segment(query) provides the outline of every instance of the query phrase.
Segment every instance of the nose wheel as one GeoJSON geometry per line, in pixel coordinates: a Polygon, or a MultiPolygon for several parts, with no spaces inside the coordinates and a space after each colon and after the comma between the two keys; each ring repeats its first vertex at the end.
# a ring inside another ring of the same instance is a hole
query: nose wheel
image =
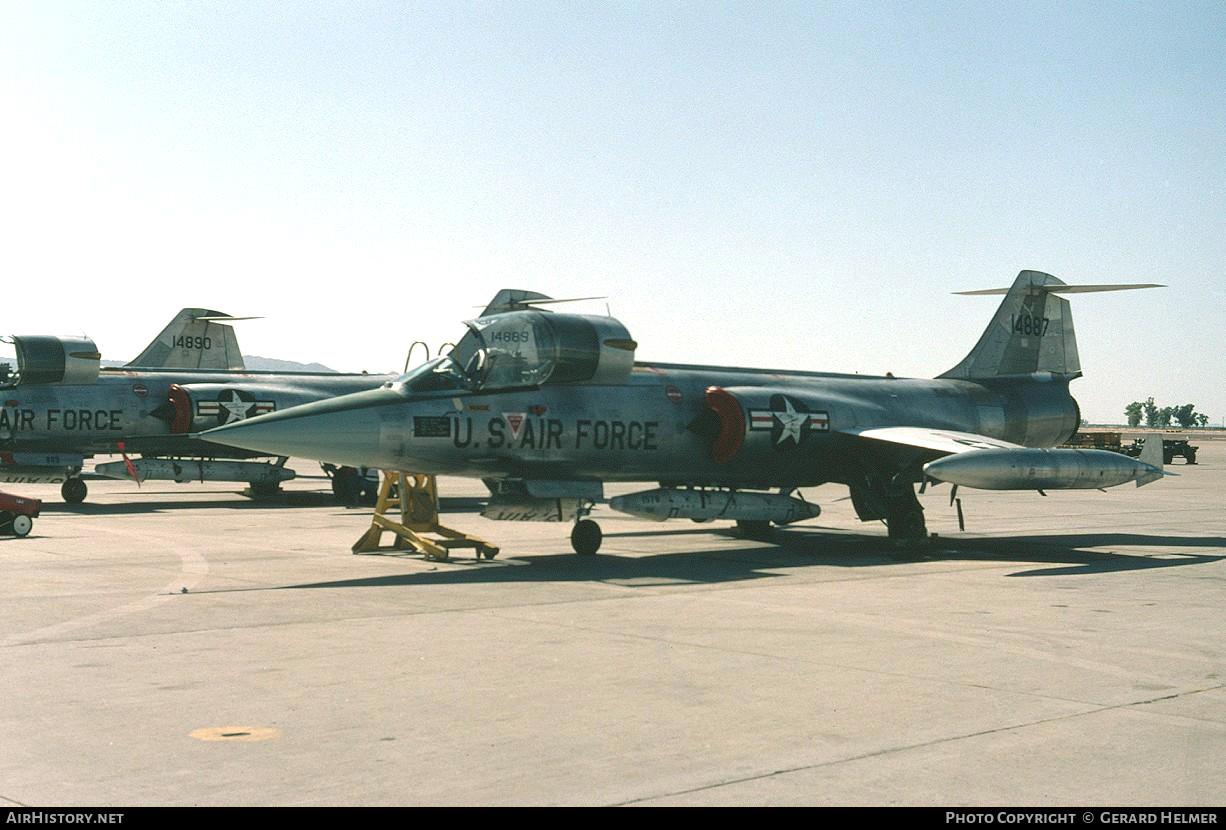
{"type": "Polygon", "coordinates": [[[76,504],[81,503],[85,500],[88,488],[85,482],[79,478],[72,477],[67,479],[62,483],[61,490],[61,494],[65,502],[71,504],[76,504]]]}
{"type": "Polygon", "coordinates": [[[593,555],[599,550],[602,542],[603,536],[601,528],[595,521],[588,519],[582,519],[573,526],[571,534],[571,544],[575,553],[582,556],[593,555]]]}

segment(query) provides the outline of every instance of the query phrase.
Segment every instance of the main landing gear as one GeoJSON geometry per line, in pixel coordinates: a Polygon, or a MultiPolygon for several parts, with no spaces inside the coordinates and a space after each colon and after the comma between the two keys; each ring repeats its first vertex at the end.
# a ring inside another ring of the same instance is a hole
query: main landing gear
{"type": "Polygon", "coordinates": [[[862,483],[853,484],[850,488],[852,503],[861,521],[884,520],[887,527],[888,537],[896,547],[905,548],[916,547],[928,539],[923,509],[918,500],[911,482],[900,477],[888,478],[883,475],[866,476],[862,483]]]}
{"type": "Polygon", "coordinates": [[[81,478],[71,477],[63,482],[61,488],[61,494],[65,502],[71,504],[77,504],[81,503],[85,500],[88,490],[86,483],[81,478]]]}
{"type": "Polygon", "coordinates": [[[372,480],[365,468],[359,469],[347,466],[336,467],[330,464],[322,464],[324,471],[331,479],[332,491],[338,503],[347,506],[356,506],[365,504],[374,505],[378,497],[379,483],[377,476],[372,480]]]}
{"type": "Polygon", "coordinates": [[[923,510],[910,483],[902,487],[889,487],[886,497],[886,514],[885,519],[889,538],[898,548],[915,548],[926,542],[928,538],[923,510]]]}

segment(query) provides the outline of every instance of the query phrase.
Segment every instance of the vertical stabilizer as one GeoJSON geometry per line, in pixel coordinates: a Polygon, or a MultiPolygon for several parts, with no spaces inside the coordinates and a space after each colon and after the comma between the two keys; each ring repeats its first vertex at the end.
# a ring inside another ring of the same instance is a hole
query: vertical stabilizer
{"type": "Polygon", "coordinates": [[[1069,302],[1056,294],[1101,292],[1164,286],[1147,284],[1069,285],[1049,274],[1027,270],[1020,272],[1011,288],[961,292],[966,295],[1006,295],[995,315],[973,350],[956,366],[938,377],[971,380],[1045,372],[1071,378],[1082,376],[1069,302]]]}
{"type": "Polygon", "coordinates": [[[234,318],[219,312],[197,308],[185,308],[180,311],[171,322],[140,355],[125,366],[136,368],[192,368],[226,370],[242,370],[244,364],[233,328],[224,321],[250,318],[234,318]]]}

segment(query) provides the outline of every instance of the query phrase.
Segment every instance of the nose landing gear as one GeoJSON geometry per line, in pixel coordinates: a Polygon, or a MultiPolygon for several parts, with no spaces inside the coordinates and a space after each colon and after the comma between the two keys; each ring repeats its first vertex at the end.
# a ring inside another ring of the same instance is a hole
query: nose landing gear
{"type": "Polygon", "coordinates": [[[599,525],[591,519],[579,519],[573,527],[571,534],[571,544],[575,553],[583,556],[594,555],[600,548],[603,538],[603,534],[599,525]]]}
{"type": "Polygon", "coordinates": [[[77,504],[81,503],[85,500],[88,490],[86,483],[81,478],[71,477],[65,480],[61,486],[61,494],[65,502],[71,504],[77,504]]]}

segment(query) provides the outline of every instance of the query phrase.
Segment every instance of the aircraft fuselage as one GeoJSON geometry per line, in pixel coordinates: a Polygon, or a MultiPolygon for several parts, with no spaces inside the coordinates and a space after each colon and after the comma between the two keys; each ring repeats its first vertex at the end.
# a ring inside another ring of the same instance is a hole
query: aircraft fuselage
{"type": "MultiPolygon", "coordinates": [[[[1039,375],[982,382],[910,379],[641,363],[618,385],[575,383],[486,392],[453,391],[413,395],[390,387],[304,406],[248,425],[233,435],[253,447],[264,443],[286,452],[338,463],[488,478],[670,482],[729,487],[788,487],[846,480],[863,466],[863,443],[845,430],[895,426],[926,427],[988,436],[1027,446],[1053,446],[1075,431],[1078,411],[1065,379],[1039,375]],[[714,388],[738,400],[749,421],[726,431],[707,391],[714,388]],[[724,434],[740,439],[722,459],[718,448],[724,434]]],[[[894,467],[900,454],[922,455],[914,449],[881,444],[881,458],[894,467]]],[[[231,437],[224,431],[215,435],[219,442],[231,437]]]]}
{"type": "Polygon", "coordinates": [[[37,480],[62,480],[92,454],[117,452],[121,442],[127,452],[141,454],[241,458],[257,454],[189,437],[189,433],[319,399],[374,387],[388,378],[383,376],[300,373],[234,372],[178,369],[161,371],[105,369],[92,384],[18,384],[0,390],[0,476],[10,481],[37,480]]]}

